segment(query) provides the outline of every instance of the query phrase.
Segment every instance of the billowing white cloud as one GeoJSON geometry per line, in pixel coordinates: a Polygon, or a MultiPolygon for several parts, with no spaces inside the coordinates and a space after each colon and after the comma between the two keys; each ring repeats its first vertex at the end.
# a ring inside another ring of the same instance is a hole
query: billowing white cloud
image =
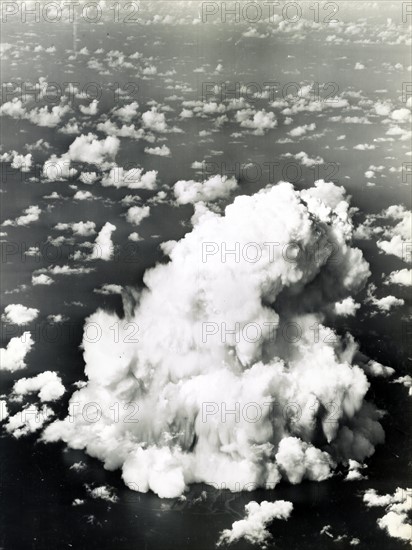
{"type": "Polygon", "coordinates": [[[393,368],[385,366],[378,362],[374,360],[370,360],[362,364],[363,369],[369,376],[374,377],[389,377],[393,375],[395,371],[393,368]]]}
{"type": "Polygon", "coordinates": [[[86,486],[89,495],[94,499],[101,499],[115,504],[118,500],[118,498],[115,494],[113,488],[105,485],[93,488],[87,485],[86,486]]]}
{"type": "Polygon", "coordinates": [[[72,231],[74,235],[82,237],[86,237],[94,235],[96,232],[96,226],[95,222],[88,221],[84,222],[80,221],[81,222],[63,223],[58,223],[55,227],[56,230],[61,231],[72,231]]]}
{"type": "Polygon", "coordinates": [[[403,286],[412,286],[412,269],[405,269],[407,268],[391,272],[385,280],[385,284],[395,284],[403,286]]]}
{"type": "Polygon", "coordinates": [[[156,107],[152,107],[150,111],[146,111],[146,112],[142,114],[142,119],[144,127],[150,130],[160,133],[164,133],[169,130],[166,121],[165,114],[158,111],[156,107]]]}
{"type": "Polygon", "coordinates": [[[372,282],[368,287],[365,303],[370,304],[384,314],[388,314],[393,308],[403,306],[405,301],[392,295],[388,295],[378,299],[375,295],[376,287],[372,282]]]}
{"type": "Polygon", "coordinates": [[[310,123],[312,124],[307,124],[300,126],[294,128],[287,133],[292,137],[300,137],[304,135],[309,131],[312,131],[316,129],[316,124],[314,123],[310,123]]]}
{"type": "Polygon", "coordinates": [[[354,299],[350,296],[339,302],[335,303],[334,308],[336,314],[340,316],[353,316],[357,313],[355,312],[360,308],[360,304],[356,303],[354,299]]]}
{"type": "Polygon", "coordinates": [[[24,325],[29,323],[33,321],[39,315],[39,310],[35,308],[29,308],[21,304],[8,304],[5,308],[2,318],[3,321],[18,325],[24,325]]]}
{"type": "MultiPolygon", "coordinates": [[[[108,469],[121,468],[124,481],[130,488],[143,492],[151,490],[163,498],[180,497],[190,483],[203,482],[233,490],[273,487],[283,478],[297,484],[302,479],[324,480],[331,475],[335,464],[353,459],[362,462],[384,438],[378,410],[364,399],[370,385],[362,368],[357,364],[358,346],[351,337],[341,338],[321,322],[334,305],[363,287],[370,272],[360,250],[351,246],[353,227],[348,199],[343,188],[320,180],[314,187],[298,192],[286,181],[250,196],[240,196],[220,214],[198,205],[193,230],[167,249],[171,260],[147,271],[144,277],[145,289],[131,299],[124,297],[125,319],[120,319],[115,313],[99,310],[86,321],[99,327],[98,343],[85,334],[83,343],[88,383],[72,395],[70,416],[47,427],[43,434],[44,441],[62,440],[102,460],[108,469]],[[301,330],[299,339],[285,339],[283,327],[293,321],[301,330]],[[97,403],[97,422],[89,422],[83,414],[85,403],[97,403]],[[118,419],[109,408],[119,402],[118,419]],[[255,329],[245,336],[244,329],[252,324],[255,329]],[[119,327],[118,337],[113,340],[113,326],[119,327]],[[318,327],[316,344],[313,337],[314,323],[318,327]],[[241,408],[233,415],[236,402],[241,408]]],[[[131,207],[127,220],[142,220],[142,207],[131,207]]]]}
{"type": "Polygon", "coordinates": [[[118,166],[113,166],[110,171],[104,174],[101,182],[104,187],[113,186],[117,188],[142,189],[154,190],[157,186],[157,176],[158,172],[154,170],[145,172],[142,168],[131,168],[130,170],[126,170],[122,167],[118,166]]]}
{"type": "Polygon", "coordinates": [[[345,478],[345,481],[357,481],[365,479],[367,479],[367,476],[363,475],[361,471],[368,467],[364,464],[362,464],[357,461],[349,459],[348,464],[348,472],[345,478]]]}
{"type": "Polygon", "coordinates": [[[79,109],[84,115],[93,116],[97,114],[98,110],[99,101],[95,99],[87,106],[79,105],[79,109]]]}
{"type": "Polygon", "coordinates": [[[32,347],[34,343],[30,332],[26,331],[22,335],[21,337],[12,337],[6,348],[0,348],[0,370],[5,370],[13,372],[13,371],[20,370],[26,367],[25,359],[32,347]]]}
{"type": "Polygon", "coordinates": [[[411,541],[412,523],[408,517],[412,509],[412,488],[403,489],[398,487],[393,494],[378,495],[374,489],[370,489],[365,492],[363,496],[363,500],[367,507],[385,507],[385,515],[378,519],[377,523],[381,530],[385,530],[390,537],[397,538],[409,542],[411,541]]]}
{"type": "Polygon", "coordinates": [[[293,485],[301,482],[303,478],[320,481],[327,479],[331,474],[331,469],[334,465],[333,461],[328,453],[322,451],[313,446],[302,441],[296,437],[286,437],[280,441],[276,457],[276,461],[281,471],[293,485]]]}
{"type": "Polygon", "coordinates": [[[46,371],[31,378],[22,378],[15,383],[13,387],[13,392],[15,395],[22,396],[32,393],[37,393],[41,401],[44,402],[56,401],[58,399],[64,394],[65,390],[60,377],[58,376],[56,372],[50,371],[46,371]]]}
{"type": "Polygon", "coordinates": [[[128,222],[133,224],[135,225],[139,225],[143,219],[147,218],[150,214],[150,207],[148,206],[134,206],[130,208],[129,208],[127,212],[126,218],[128,222]]]}
{"type": "Polygon", "coordinates": [[[50,110],[47,105],[29,110],[28,111],[20,98],[13,98],[12,100],[4,103],[0,107],[0,116],[6,115],[16,119],[23,119],[28,120],[34,124],[43,127],[54,128],[60,124],[65,115],[71,111],[70,107],[67,105],[61,104],[53,106],[50,110]]]}
{"type": "Polygon", "coordinates": [[[116,229],[116,226],[110,223],[111,222],[106,222],[96,238],[93,248],[92,252],[91,259],[100,259],[105,261],[109,261],[112,258],[114,250],[114,246],[111,238],[112,234],[116,229]]]}
{"type": "Polygon", "coordinates": [[[207,202],[222,198],[228,198],[232,192],[238,188],[238,184],[235,178],[228,178],[227,176],[215,175],[202,182],[198,182],[191,180],[187,181],[181,180],[175,183],[174,188],[174,193],[178,204],[185,204],[203,201],[207,202]]]}
{"type": "Polygon", "coordinates": [[[23,155],[18,153],[17,151],[13,150],[12,152],[0,154],[0,161],[5,162],[11,162],[11,167],[22,171],[23,172],[29,172],[32,166],[33,162],[32,154],[30,153],[23,155]]]}
{"type": "Polygon", "coordinates": [[[264,109],[260,111],[255,111],[251,109],[243,109],[236,112],[235,117],[236,122],[240,123],[240,127],[246,128],[252,130],[255,135],[264,135],[265,132],[276,127],[277,125],[277,120],[275,114],[272,112],[266,112],[264,109]]]}
{"type": "Polygon", "coordinates": [[[101,166],[106,162],[113,161],[117,154],[121,142],[115,137],[109,136],[102,140],[99,140],[95,134],[89,133],[86,135],[82,135],[76,138],[69,148],[68,155],[72,161],[78,161],[101,166]]]}
{"type": "Polygon", "coordinates": [[[41,209],[37,206],[29,206],[26,210],[25,208],[23,215],[19,216],[13,220],[9,219],[5,220],[2,225],[5,226],[27,226],[34,222],[38,221],[41,213],[41,209]]]}
{"type": "Polygon", "coordinates": [[[231,529],[226,529],[221,534],[217,546],[225,544],[230,544],[243,539],[253,544],[265,545],[266,541],[272,537],[267,527],[273,520],[278,519],[287,520],[292,512],[293,506],[291,502],[282,500],[272,502],[262,501],[260,504],[254,501],[249,502],[245,507],[246,517],[233,523],[231,529]]]}
{"type": "Polygon", "coordinates": [[[153,148],[147,147],[144,150],[145,153],[157,156],[170,157],[171,153],[170,148],[163,144],[160,148],[159,146],[153,148]]]}
{"type": "Polygon", "coordinates": [[[98,176],[96,172],[82,172],[79,177],[79,179],[82,183],[90,185],[91,184],[98,180],[98,176]]]}
{"type": "Polygon", "coordinates": [[[402,259],[406,258],[408,254],[408,244],[411,240],[412,212],[406,210],[402,205],[393,205],[384,211],[382,215],[388,219],[398,221],[398,223],[394,226],[386,226],[383,236],[385,238],[377,241],[377,246],[386,253],[395,255],[402,259]]]}
{"type": "Polygon", "coordinates": [[[45,274],[41,274],[37,275],[32,275],[32,284],[33,286],[44,285],[48,286],[54,283],[54,280],[50,277],[45,274]]]}
{"type": "MultiPolygon", "coordinates": [[[[120,145],[120,140],[115,136],[108,136],[100,141],[94,133],[88,133],[87,135],[83,134],[77,137],[71,144],[68,151],[59,157],[53,155],[43,164],[43,176],[48,180],[61,180],[68,179],[76,174],[78,171],[71,166],[71,162],[81,162],[98,166],[103,170],[111,167],[118,152],[120,145]]],[[[85,183],[93,183],[96,178],[92,172],[80,177],[81,181],[85,183]]]]}
{"type": "Polygon", "coordinates": [[[124,122],[129,123],[137,116],[139,106],[137,102],[133,102],[129,104],[127,104],[115,110],[112,114],[116,116],[124,122]]]}
{"type": "Polygon", "coordinates": [[[12,434],[15,438],[19,438],[35,432],[41,429],[54,415],[53,409],[44,404],[41,408],[36,405],[28,405],[14,415],[9,417],[5,428],[8,433],[12,434]]]}
{"type": "Polygon", "coordinates": [[[73,197],[74,200],[89,200],[94,198],[93,194],[91,192],[87,191],[84,191],[78,190],[73,197]]]}

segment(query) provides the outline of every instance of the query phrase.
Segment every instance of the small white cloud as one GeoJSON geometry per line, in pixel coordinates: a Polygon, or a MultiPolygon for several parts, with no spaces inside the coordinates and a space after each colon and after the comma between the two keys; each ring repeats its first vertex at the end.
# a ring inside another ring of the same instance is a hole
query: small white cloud
{"type": "Polygon", "coordinates": [[[292,137],[299,137],[305,135],[308,131],[312,131],[316,129],[316,124],[314,123],[310,123],[312,124],[308,124],[296,127],[289,131],[288,134],[292,137]]]}
{"type": "Polygon", "coordinates": [[[123,289],[121,285],[113,284],[103,284],[101,288],[97,288],[93,291],[98,294],[106,295],[121,294],[123,289]]]}
{"type": "Polygon", "coordinates": [[[14,384],[13,391],[15,395],[23,396],[32,393],[38,393],[39,397],[42,402],[46,402],[55,401],[61,397],[64,393],[65,389],[60,378],[56,372],[46,371],[31,378],[23,378],[19,380],[14,384]]]}
{"type": "Polygon", "coordinates": [[[338,315],[346,317],[347,316],[354,316],[357,310],[361,307],[360,304],[356,303],[352,297],[348,297],[339,302],[336,302],[334,306],[335,312],[338,315]]]}
{"type": "Polygon", "coordinates": [[[113,257],[114,246],[111,238],[112,234],[116,229],[116,226],[107,221],[99,233],[94,243],[92,252],[91,259],[100,259],[105,261],[109,261],[113,257]]]}
{"type": "Polygon", "coordinates": [[[153,155],[165,157],[169,157],[171,156],[171,152],[169,148],[165,145],[164,144],[160,147],[153,147],[155,148],[146,147],[144,150],[145,153],[153,155]]]}
{"type": "Polygon", "coordinates": [[[385,515],[378,519],[377,523],[380,529],[385,530],[390,537],[396,538],[411,542],[412,524],[408,516],[412,509],[412,488],[403,489],[398,487],[393,494],[378,495],[374,489],[370,489],[365,492],[363,496],[363,500],[367,507],[385,507],[385,515]]]}
{"type": "Polygon", "coordinates": [[[254,501],[249,502],[245,507],[246,517],[233,523],[231,529],[226,529],[221,534],[217,546],[225,544],[230,544],[243,539],[253,544],[265,544],[267,540],[271,537],[270,533],[266,528],[273,520],[278,519],[287,520],[292,512],[293,505],[290,501],[279,500],[274,502],[262,501],[260,504],[254,501]]]}
{"type": "Polygon", "coordinates": [[[46,422],[53,418],[54,414],[53,410],[46,405],[43,405],[41,409],[35,405],[29,405],[14,415],[10,416],[5,428],[7,432],[12,434],[16,439],[39,430],[43,427],[46,422]]]}
{"type": "Polygon", "coordinates": [[[45,274],[40,274],[38,275],[33,275],[32,278],[32,284],[33,286],[42,285],[50,285],[54,283],[54,280],[50,277],[45,274]]]}
{"type": "Polygon", "coordinates": [[[2,317],[3,321],[18,325],[24,325],[29,323],[36,319],[39,313],[39,310],[34,308],[29,308],[20,304],[10,304],[5,307],[4,313],[2,317]]]}
{"type": "Polygon", "coordinates": [[[17,152],[13,150],[9,153],[0,154],[0,161],[6,162],[10,162],[12,168],[17,169],[23,172],[29,172],[31,168],[33,163],[32,155],[30,152],[26,155],[22,155],[17,152]]]}
{"type": "Polygon", "coordinates": [[[385,280],[383,284],[395,284],[403,286],[412,286],[412,269],[405,269],[407,268],[391,272],[385,280]]]}
{"type": "Polygon", "coordinates": [[[93,116],[97,114],[99,101],[95,99],[87,106],[80,105],[79,108],[81,112],[85,115],[93,116]]]}
{"type": "Polygon", "coordinates": [[[0,348],[0,370],[5,370],[13,372],[19,370],[24,369],[26,366],[25,360],[26,356],[32,348],[34,342],[29,331],[25,331],[21,337],[13,337],[9,342],[6,348],[0,348]]]}
{"type": "Polygon", "coordinates": [[[140,207],[142,206],[134,206],[128,209],[127,213],[126,218],[128,222],[133,224],[135,225],[139,225],[143,219],[147,218],[150,214],[150,207],[148,206],[140,207]]]}
{"type": "Polygon", "coordinates": [[[41,213],[41,209],[37,206],[29,206],[26,210],[25,208],[23,215],[18,217],[13,220],[9,219],[5,220],[2,225],[5,226],[27,226],[34,222],[38,221],[39,217],[41,213]]]}
{"type": "Polygon", "coordinates": [[[118,497],[114,493],[114,489],[111,487],[105,485],[97,487],[93,489],[86,485],[86,488],[90,496],[95,499],[101,499],[112,503],[116,503],[118,501],[118,497]]]}
{"type": "Polygon", "coordinates": [[[86,237],[94,235],[96,232],[96,226],[95,222],[88,221],[84,222],[80,221],[81,222],[63,223],[59,223],[53,228],[59,231],[71,231],[74,235],[82,237],[86,237]]]}
{"type": "Polygon", "coordinates": [[[140,189],[155,190],[157,185],[157,176],[158,172],[154,170],[145,172],[142,168],[131,168],[130,170],[126,170],[122,167],[118,166],[113,166],[109,172],[104,175],[101,182],[104,187],[113,186],[117,188],[140,189]]]}
{"type": "Polygon", "coordinates": [[[223,198],[228,198],[233,191],[237,189],[238,184],[235,178],[228,178],[227,176],[215,175],[202,182],[198,182],[191,180],[187,181],[183,180],[176,182],[173,189],[178,204],[184,204],[195,203],[201,201],[207,202],[223,198]]]}

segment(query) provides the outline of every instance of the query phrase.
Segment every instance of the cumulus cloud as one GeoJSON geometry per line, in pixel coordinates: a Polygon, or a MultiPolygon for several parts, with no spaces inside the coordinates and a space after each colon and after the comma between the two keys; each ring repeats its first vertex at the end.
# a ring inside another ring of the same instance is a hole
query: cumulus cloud
{"type": "Polygon", "coordinates": [[[41,401],[44,402],[56,401],[58,399],[64,394],[65,390],[60,377],[58,376],[56,372],[46,371],[34,377],[30,378],[22,378],[15,383],[13,387],[13,393],[18,396],[24,396],[31,393],[37,393],[41,401]]]}
{"type": "Polygon", "coordinates": [[[115,136],[109,136],[102,140],[99,140],[95,134],[89,133],[86,135],[82,135],[76,138],[74,142],[70,145],[68,153],[69,158],[73,161],[78,161],[98,165],[102,165],[107,162],[113,161],[117,154],[121,142],[115,136]]]}
{"type": "Polygon", "coordinates": [[[49,110],[48,106],[35,108],[31,110],[27,110],[21,99],[13,98],[13,100],[4,103],[0,107],[0,116],[6,115],[16,119],[24,119],[29,121],[36,125],[43,127],[55,128],[60,124],[65,115],[71,111],[70,106],[62,104],[56,105],[49,110]]]}
{"type": "Polygon", "coordinates": [[[352,460],[350,459],[348,463],[348,472],[345,478],[345,481],[357,481],[365,479],[367,479],[367,477],[362,474],[361,470],[364,470],[367,466],[364,464],[359,463],[358,461],[352,460]]]}
{"type": "Polygon", "coordinates": [[[37,275],[32,275],[32,284],[33,286],[44,285],[48,286],[54,283],[54,280],[50,277],[45,274],[41,274],[37,275]]]}
{"type": "Polygon", "coordinates": [[[122,167],[118,166],[113,166],[110,171],[104,174],[101,182],[104,187],[113,186],[117,188],[140,189],[154,190],[157,186],[157,176],[158,172],[154,170],[145,172],[142,168],[131,168],[130,170],[126,170],[122,167]]]}
{"type": "Polygon", "coordinates": [[[370,489],[365,492],[363,496],[363,500],[367,507],[385,507],[385,515],[378,519],[377,523],[380,529],[385,530],[390,537],[396,538],[411,542],[412,524],[408,516],[412,509],[412,488],[403,489],[398,487],[393,494],[378,495],[374,489],[370,489]]]}
{"type": "Polygon", "coordinates": [[[227,176],[215,175],[202,182],[198,182],[191,180],[187,181],[181,180],[175,183],[174,188],[174,193],[178,204],[185,204],[203,201],[207,202],[222,198],[228,198],[232,192],[238,188],[238,184],[235,178],[228,178],[227,176]]]}
{"type": "Polygon", "coordinates": [[[79,109],[84,115],[93,116],[97,114],[99,101],[95,99],[87,106],[79,105],[79,109]]]}
{"type": "Polygon", "coordinates": [[[26,210],[25,208],[23,215],[18,217],[13,220],[9,219],[5,220],[2,225],[5,226],[27,226],[35,222],[39,219],[41,213],[41,209],[37,206],[29,206],[26,210]]]}
{"type": "Polygon", "coordinates": [[[407,388],[409,388],[409,392],[408,392],[411,397],[412,393],[412,377],[409,375],[405,375],[394,380],[393,382],[396,383],[404,385],[407,388]]]}
{"type": "Polygon", "coordinates": [[[11,434],[17,439],[39,430],[55,415],[52,409],[45,404],[41,408],[36,405],[28,405],[14,415],[9,417],[7,424],[5,426],[6,431],[11,434]]]}
{"type": "Polygon", "coordinates": [[[74,200],[89,200],[94,198],[93,194],[91,192],[87,191],[79,191],[81,190],[77,191],[73,197],[74,200]]]}
{"type": "Polygon", "coordinates": [[[355,312],[360,308],[360,304],[356,303],[352,297],[348,297],[343,300],[339,302],[335,303],[334,308],[336,314],[340,316],[353,316],[357,313],[355,312]]]}
{"type": "Polygon", "coordinates": [[[129,104],[127,104],[117,109],[113,112],[113,114],[124,122],[129,123],[137,116],[139,106],[137,102],[133,102],[129,104]]]}
{"type": "Polygon", "coordinates": [[[94,292],[100,294],[105,295],[122,294],[123,289],[121,285],[113,284],[105,284],[100,288],[94,289],[94,292]]]}
{"type": "Polygon", "coordinates": [[[157,156],[170,157],[171,153],[170,148],[163,144],[160,148],[159,146],[153,148],[147,147],[144,149],[145,153],[157,156]]]}
{"type": "Polygon", "coordinates": [[[279,500],[274,502],[262,501],[260,504],[254,501],[249,502],[245,507],[246,517],[233,523],[231,529],[226,529],[221,534],[217,546],[228,544],[244,539],[253,544],[258,544],[265,548],[267,540],[271,538],[271,534],[266,528],[273,520],[278,519],[287,520],[292,512],[293,505],[290,501],[279,500]]]}
{"type": "MultiPolygon", "coordinates": [[[[358,226],[355,232],[356,237],[362,239],[376,239],[378,248],[387,254],[391,254],[396,256],[408,263],[410,262],[410,248],[412,213],[406,209],[403,205],[392,205],[378,214],[371,214],[367,215],[363,223],[358,226]]],[[[368,176],[374,175],[374,171],[370,170],[368,176]]],[[[381,167],[370,166],[376,171],[381,167]]]]}
{"type": "Polygon", "coordinates": [[[34,344],[32,337],[30,332],[26,331],[22,335],[21,337],[12,337],[6,348],[0,348],[0,370],[6,370],[12,372],[23,369],[26,367],[25,359],[34,344]]]}
{"type": "Polygon", "coordinates": [[[411,239],[412,212],[406,210],[402,205],[393,205],[384,211],[381,215],[387,219],[397,221],[396,226],[386,226],[384,231],[383,238],[377,242],[377,246],[386,253],[395,255],[403,259],[405,254],[406,248],[411,239]]]}
{"type": "Polygon", "coordinates": [[[304,477],[313,480],[323,481],[331,476],[331,469],[334,465],[333,461],[328,453],[322,451],[306,443],[295,437],[286,437],[280,441],[278,451],[276,455],[276,461],[281,470],[292,484],[296,484],[301,482],[304,477]]]}
{"type": "MultiPolygon", "coordinates": [[[[71,162],[79,162],[96,165],[103,169],[108,169],[112,165],[120,147],[120,140],[115,136],[108,136],[100,141],[94,133],[88,133],[87,135],[83,134],[77,137],[71,144],[68,151],[60,157],[53,155],[43,164],[43,176],[48,180],[56,180],[68,179],[77,174],[77,170],[71,167],[71,162]]],[[[97,179],[90,175],[80,176],[81,180],[85,179],[84,183],[91,183],[97,179]]],[[[84,173],[87,174],[96,174],[94,173],[84,173]]]]}
{"type": "Polygon", "coordinates": [[[3,321],[18,325],[24,325],[29,323],[33,321],[39,315],[39,310],[34,308],[29,308],[20,304],[10,304],[5,307],[4,313],[2,317],[3,321]]]}
{"type": "Polygon", "coordinates": [[[308,124],[296,127],[289,131],[288,134],[292,137],[300,137],[306,134],[308,131],[312,131],[316,129],[316,124],[314,123],[310,123],[312,124],[308,124]]]}
{"type": "Polygon", "coordinates": [[[235,117],[236,122],[240,123],[241,127],[253,130],[252,134],[259,135],[264,135],[266,131],[275,128],[277,125],[277,120],[275,114],[272,112],[266,112],[264,109],[260,111],[255,111],[251,109],[243,109],[236,112],[235,117]]]}
{"type": "Polygon", "coordinates": [[[129,208],[127,212],[126,217],[127,221],[135,225],[139,225],[143,219],[147,218],[150,214],[150,207],[148,206],[134,206],[130,208],[129,208]]]}
{"type": "Polygon", "coordinates": [[[168,127],[164,113],[158,112],[157,107],[152,107],[150,111],[146,111],[146,112],[142,114],[142,119],[144,127],[149,130],[160,133],[165,133],[170,131],[168,127]]]}
{"type": "Polygon", "coordinates": [[[407,268],[391,272],[385,280],[383,284],[395,284],[403,286],[412,286],[412,269],[405,269],[407,268]]]}
{"type": "Polygon", "coordinates": [[[0,154],[0,161],[6,162],[10,162],[12,168],[20,170],[23,172],[29,172],[31,168],[33,163],[32,154],[30,153],[23,155],[19,154],[17,151],[13,150],[12,152],[0,154]]]}
{"type": "Polygon", "coordinates": [[[82,237],[86,237],[94,235],[96,232],[95,230],[96,226],[95,222],[88,221],[84,222],[80,221],[81,222],[63,223],[58,223],[55,227],[56,230],[61,231],[72,231],[74,235],[82,237]]]}
{"type": "Polygon", "coordinates": [[[99,233],[94,243],[92,252],[91,259],[100,259],[105,261],[109,261],[113,257],[114,246],[111,238],[112,234],[116,229],[116,226],[107,221],[99,233]]]}
{"type": "Polygon", "coordinates": [[[82,172],[79,177],[79,180],[83,183],[89,185],[93,184],[94,182],[98,180],[98,174],[95,172],[82,172]]]}
{"type": "Polygon", "coordinates": [[[86,484],[86,488],[90,496],[94,499],[101,499],[115,504],[118,500],[118,498],[115,494],[113,488],[105,485],[93,488],[87,485],[86,484]]]}
{"type": "Polygon", "coordinates": [[[393,368],[385,366],[378,362],[374,360],[370,360],[362,364],[363,369],[369,376],[374,377],[389,377],[393,375],[395,371],[393,368]]]}
{"type": "Polygon", "coordinates": [[[405,301],[392,295],[388,295],[378,299],[375,295],[376,287],[374,284],[369,284],[367,292],[367,296],[365,300],[366,303],[370,304],[382,313],[387,314],[394,308],[404,305],[405,301]]]}

